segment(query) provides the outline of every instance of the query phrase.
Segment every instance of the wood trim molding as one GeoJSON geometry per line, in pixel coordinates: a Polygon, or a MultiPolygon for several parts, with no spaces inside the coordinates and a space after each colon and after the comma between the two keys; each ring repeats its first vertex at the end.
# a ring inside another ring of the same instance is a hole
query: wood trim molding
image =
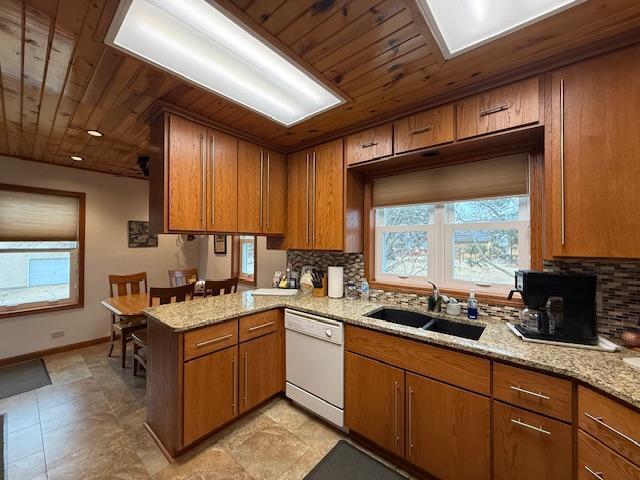
{"type": "Polygon", "coordinates": [[[66,345],[15,356],[2,359],[0,359],[0,367],[2,367],[18,363],[33,359],[82,348],[109,342],[111,337],[106,336],[104,337],[100,337],[93,339],[66,345]]]}

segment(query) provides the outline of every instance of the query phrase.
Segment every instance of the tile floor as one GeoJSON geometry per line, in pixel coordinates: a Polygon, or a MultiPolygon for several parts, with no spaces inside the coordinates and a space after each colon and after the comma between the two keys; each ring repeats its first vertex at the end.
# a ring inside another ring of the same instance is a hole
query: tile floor
{"type": "Polygon", "coordinates": [[[73,479],[209,479],[286,480],[301,479],[344,436],[284,399],[276,399],[206,441],[170,465],[144,428],[145,412],[145,377],[133,377],[130,358],[127,369],[121,370],[118,351],[110,358],[106,357],[106,346],[102,344],[44,358],[53,384],[37,390],[0,400],[0,413],[7,414],[8,442],[8,480],[73,479]]]}

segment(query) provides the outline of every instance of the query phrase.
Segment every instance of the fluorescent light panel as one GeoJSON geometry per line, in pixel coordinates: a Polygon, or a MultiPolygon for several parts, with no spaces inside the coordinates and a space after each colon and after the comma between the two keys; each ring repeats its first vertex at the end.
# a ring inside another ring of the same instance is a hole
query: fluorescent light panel
{"type": "Polygon", "coordinates": [[[321,112],[341,104],[344,100],[312,78],[297,66],[244,29],[224,14],[215,6],[203,0],[124,0],[106,38],[113,45],[136,56],[266,116],[286,126],[290,126],[321,112]]]}
{"type": "Polygon", "coordinates": [[[445,57],[450,58],[472,49],[583,2],[584,0],[417,0],[434,35],[445,57]]]}

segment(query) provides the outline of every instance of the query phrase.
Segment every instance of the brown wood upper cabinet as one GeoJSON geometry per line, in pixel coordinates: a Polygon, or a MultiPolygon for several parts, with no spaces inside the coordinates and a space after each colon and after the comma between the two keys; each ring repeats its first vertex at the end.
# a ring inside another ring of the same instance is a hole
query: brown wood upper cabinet
{"type": "Polygon", "coordinates": [[[289,249],[344,250],[345,208],[344,165],[343,156],[343,141],[339,139],[288,156],[289,171],[288,182],[288,204],[293,205],[288,224],[287,243],[289,249]]]}
{"type": "Polygon", "coordinates": [[[189,232],[235,232],[237,227],[237,139],[233,137],[173,114],[163,113],[151,123],[150,190],[150,210],[149,215],[151,231],[162,233],[189,232]]]}
{"type": "Polygon", "coordinates": [[[454,124],[453,105],[451,104],[417,113],[403,118],[395,122],[394,127],[394,150],[396,154],[425,148],[454,141],[454,124]]]}
{"type": "Polygon", "coordinates": [[[262,234],[266,233],[284,235],[286,228],[286,219],[287,203],[282,193],[287,181],[286,159],[282,155],[247,141],[240,139],[238,149],[238,170],[241,174],[238,183],[238,231],[242,233],[262,234]]]}
{"type": "Polygon", "coordinates": [[[393,154],[393,128],[392,124],[386,124],[372,128],[347,136],[345,140],[345,154],[347,165],[352,165],[378,158],[382,158],[393,154]]]}
{"type": "Polygon", "coordinates": [[[534,123],[539,122],[539,80],[537,76],[501,87],[461,100],[456,104],[457,122],[457,139],[464,139],[534,123]]]}
{"type": "Polygon", "coordinates": [[[637,213],[640,208],[640,198],[635,180],[640,177],[640,163],[637,156],[640,151],[640,135],[635,127],[640,109],[640,89],[631,87],[640,84],[640,47],[635,46],[554,71],[551,81],[550,121],[547,125],[545,156],[545,190],[548,232],[546,256],[640,258],[640,217],[637,213]]]}

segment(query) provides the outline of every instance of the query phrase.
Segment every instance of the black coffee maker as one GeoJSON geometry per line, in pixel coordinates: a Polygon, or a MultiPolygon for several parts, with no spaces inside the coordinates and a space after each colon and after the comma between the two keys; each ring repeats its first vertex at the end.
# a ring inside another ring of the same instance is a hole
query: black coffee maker
{"type": "Polygon", "coordinates": [[[520,270],[515,273],[515,289],[510,292],[508,297],[510,300],[515,292],[520,293],[526,308],[522,310],[520,317],[521,321],[515,328],[526,338],[558,342],[594,345],[598,344],[595,308],[596,284],[597,276],[581,275],[559,274],[520,270]]]}

